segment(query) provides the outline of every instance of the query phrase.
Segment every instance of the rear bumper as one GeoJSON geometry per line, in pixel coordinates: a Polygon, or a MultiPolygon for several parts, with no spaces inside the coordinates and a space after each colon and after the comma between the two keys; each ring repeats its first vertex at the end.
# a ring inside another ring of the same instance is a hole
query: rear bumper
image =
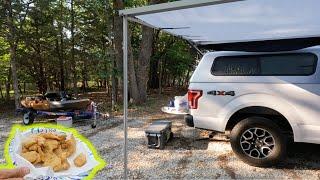
{"type": "Polygon", "coordinates": [[[211,118],[213,117],[204,116],[200,116],[192,114],[186,114],[184,118],[185,122],[188,126],[197,128],[202,129],[211,130],[213,131],[224,132],[225,130],[226,123],[224,122],[222,118],[217,117],[211,118]]]}
{"type": "Polygon", "coordinates": [[[187,125],[187,126],[191,127],[195,127],[194,126],[193,116],[189,114],[188,114],[184,116],[185,121],[187,125]]]}

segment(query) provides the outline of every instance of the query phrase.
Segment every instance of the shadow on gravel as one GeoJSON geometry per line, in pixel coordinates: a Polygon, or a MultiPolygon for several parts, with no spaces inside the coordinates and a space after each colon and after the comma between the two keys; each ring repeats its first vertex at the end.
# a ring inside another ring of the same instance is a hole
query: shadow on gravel
{"type": "Polygon", "coordinates": [[[208,149],[208,145],[210,141],[210,139],[208,138],[199,139],[180,137],[173,137],[166,145],[165,149],[168,150],[204,150],[208,149]]]}
{"type": "Polygon", "coordinates": [[[308,169],[309,170],[320,170],[320,146],[319,144],[299,143],[292,143],[288,145],[288,155],[287,159],[285,163],[281,164],[277,167],[275,168],[283,169],[287,169],[304,170],[308,169]]]}
{"type": "Polygon", "coordinates": [[[168,116],[164,118],[160,118],[150,119],[146,120],[146,123],[151,123],[155,121],[164,120],[168,120],[173,121],[178,119],[182,119],[185,117],[182,115],[168,115],[168,116]]]}
{"type": "MultiPolygon", "coordinates": [[[[320,145],[316,144],[302,143],[292,143],[288,145],[288,153],[287,160],[283,163],[274,168],[280,169],[284,169],[307,170],[320,170],[320,145]]],[[[209,142],[228,142],[228,139],[212,138],[204,138],[200,139],[181,137],[173,137],[168,143],[165,148],[167,150],[207,150],[209,142]]]]}

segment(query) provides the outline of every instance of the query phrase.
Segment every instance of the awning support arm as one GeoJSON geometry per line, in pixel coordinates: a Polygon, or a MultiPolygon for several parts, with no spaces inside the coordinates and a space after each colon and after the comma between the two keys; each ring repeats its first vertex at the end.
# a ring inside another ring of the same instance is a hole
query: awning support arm
{"type": "Polygon", "coordinates": [[[161,30],[161,28],[156,28],[158,27],[152,26],[152,25],[141,20],[134,17],[127,17],[128,21],[134,22],[148,27],[158,30],[161,30]]]}
{"type": "Polygon", "coordinates": [[[195,44],[188,40],[187,41],[189,44],[190,45],[199,53],[203,56],[204,54],[195,44]]]}

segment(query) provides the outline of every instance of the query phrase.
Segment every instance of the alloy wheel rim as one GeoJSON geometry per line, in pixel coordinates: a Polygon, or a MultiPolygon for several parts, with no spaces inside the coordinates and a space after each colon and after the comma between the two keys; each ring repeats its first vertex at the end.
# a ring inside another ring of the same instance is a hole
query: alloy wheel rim
{"type": "Polygon", "coordinates": [[[29,123],[29,113],[25,113],[27,114],[24,114],[23,121],[24,119],[24,123],[27,123],[25,124],[29,123]]]}
{"type": "Polygon", "coordinates": [[[257,159],[262,159],[266,158],[271,155],[273,151],[275,146],[275,141],[273,135],[268,131],[262,128],[260,128],[254,127],[256,128],[251,128],[247,130],[241,135],[240,142],[241,147],[244,153],[250,157],[257,159]]]}

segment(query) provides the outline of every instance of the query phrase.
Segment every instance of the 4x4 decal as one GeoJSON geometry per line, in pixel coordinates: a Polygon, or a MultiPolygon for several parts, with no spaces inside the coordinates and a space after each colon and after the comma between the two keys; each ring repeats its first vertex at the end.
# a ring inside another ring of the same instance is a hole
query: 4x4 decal
{"type": "Polygon", "coordinates": [[[235,92],[233,91],[210,91],[206,94],[210,95],[219,96],[235,96],[235,92]]]}

